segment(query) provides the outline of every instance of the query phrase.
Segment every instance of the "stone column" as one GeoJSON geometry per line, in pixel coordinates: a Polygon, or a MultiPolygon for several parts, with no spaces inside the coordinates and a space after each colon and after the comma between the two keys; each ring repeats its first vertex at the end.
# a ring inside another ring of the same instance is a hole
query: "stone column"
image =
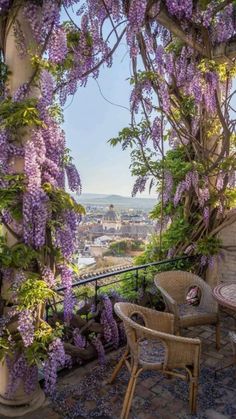
{"type": "MultiPolygon", "coordinates": [[[[28,396],[24,391],[23,382],[20,382],[19,386],[12,398],[7,398],[6,393],[9,381],[9,373],[5,360],[0,365],[0,415],[8,417],[14,417],[21,416],[38,408],[42,405],[45,400],[45,396],[39,385],[33,393],[28,396]]],[[[26,54],[23,58],[19,56],[12,19],[10,15],[5,32],[6,35],[4,48],[5,62],[10,72],[8,83],[9,94],[12,96],[19,87],[30,80],[33,74],[34,70],[31,64],[30,56],[26,54]]],[[[30,26],[24,17],[21,9],[19,9],[16,16],[13,17],[17,19],[25,39],[26,47],[30,47],[32,52],[35,47],[30,26]]],[[[22,173],[24,168],[24,162],[23,158],[15,158],[11,163],[16,173],[22,173]]],[[[1,296],[9,301],[10,295],[9,284],[3,281],[1,292],[1,296]]],[[[4,232],[6,235],[8,247],[14,245],[17,241],[15,237],[5,229],[4,232]]],[[[37,88],[31,88],[28,96],[39,97],[40,92],[37,88]]],[[[18,132],[24,142],[30,134],[28,129],[18,132]]],[[[10,326],[16,328],[17,324],[10,326]]],[[[4,309],[6,314],[7,308],[4,309]]]]}

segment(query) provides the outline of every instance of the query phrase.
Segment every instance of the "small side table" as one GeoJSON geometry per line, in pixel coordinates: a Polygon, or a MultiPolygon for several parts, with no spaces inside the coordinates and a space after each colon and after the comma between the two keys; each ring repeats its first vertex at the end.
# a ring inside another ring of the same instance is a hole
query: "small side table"
{"type": "MultiPolygon", "coordinates": [[[[236,283],[232,283],[228,284],[223,283],[218,285],[214,288],[212,292],[214,297],[217,301],[219,305],[226,307],[236,312],[236,283]]],[[[234,332],[230,332],[230,338],[234,353],[233,360],[230,364],[223,367],[215,371],[215,376],[218,371],[229,367],[233,365],[235,365],[236,357],[235,353],[236,341],[236,335],[234,332]]]]}
{"type": "Polygon", "coordinates": [[[217,300],[218,304],[219,304],[226,307],[232,309],[230,310],[236,311],[236,283],[224,284],[224,283],[216,286],[213,290],[213,297],[217,300]]]}

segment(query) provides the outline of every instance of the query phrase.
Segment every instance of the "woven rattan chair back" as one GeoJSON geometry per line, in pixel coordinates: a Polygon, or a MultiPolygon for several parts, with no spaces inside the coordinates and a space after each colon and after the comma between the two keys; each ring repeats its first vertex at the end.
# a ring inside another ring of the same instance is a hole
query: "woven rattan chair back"
{"type": "Polygon", "coordinates": [[[180,329],[184,327],[207,324],[214,324],[216,327],[216,345],[218,349],[220,346],[220,327],[218,311],[218,305],[212,295],[212,291],[209,285],[202,279],[198,276],[189,272],[181,271],[168,271],[159,273],[155,276],[154,281],[157,288],[161,293],[165,303],[167,311],[173,313],[175,317],[175,330],[180,333],[180,329]],[[186,298],[190,288],[197,286],[200,290],[200,302],[197,308],[187,305],[186,298]],[[192,310],[183,311],[183,306],[192,310]],[[181,314],[180,305],[182,305],[183,314],[181,314]]]}
{"type": "Polygon", "coordinates": [[[204,307],[208,307],[209,311],[213,311],[217,312],[218,306],[216,302],[212,296],[212,292],[210,287],[203,279],[196,275],[192,273],[183,271],[165,271],[167,272],[158,273],[155,277],[155,282],[156,286],[161,287],[166,290],[171,297],[179,304],[183,304],[186,302],[186,298],[187,294],[191,287],[197,286],[200,290],[201,297],[200,300],[200,306],[204,307]]]}

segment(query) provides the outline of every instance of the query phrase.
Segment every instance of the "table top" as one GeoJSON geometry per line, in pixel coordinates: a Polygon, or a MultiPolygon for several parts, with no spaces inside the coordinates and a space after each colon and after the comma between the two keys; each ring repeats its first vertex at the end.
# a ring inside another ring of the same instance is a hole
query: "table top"
{"type": "Polygon", "coordinates": [[[216,286],[213,290],[213,295],[219,304],[227,307],[231,309],[236,311],[236,283],[232,283],[228,284],[223,283],[216,286]]]}

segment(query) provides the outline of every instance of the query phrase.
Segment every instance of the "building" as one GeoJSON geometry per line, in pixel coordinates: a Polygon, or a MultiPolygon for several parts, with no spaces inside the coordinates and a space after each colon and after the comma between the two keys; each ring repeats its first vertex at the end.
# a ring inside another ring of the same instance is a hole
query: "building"
{"type": "Polygon", "coordinates": [[[123,239],[130,239],[147,241],[153,233],[153,222],[148,217],[146,213],[141,211],[139,212],[124,210],[119,214],[114,207],[114,205],[110,205],[108,209],[104,209],[104,213],[95,210],[87,215],[78,229],[78,238],[80,245],[80,250],[83,256],[102,257],[108,249],[111,242],[123,239]]]}
{"type": "Polygon", "coordinates": [[[114,205],[110,205],[109,208],[109,209],[104,215],[102,221],[103,232],[115,233],[119,231],[121,227],[121,221],[120,217],[117,213],[114,208],[114,205]]]}

